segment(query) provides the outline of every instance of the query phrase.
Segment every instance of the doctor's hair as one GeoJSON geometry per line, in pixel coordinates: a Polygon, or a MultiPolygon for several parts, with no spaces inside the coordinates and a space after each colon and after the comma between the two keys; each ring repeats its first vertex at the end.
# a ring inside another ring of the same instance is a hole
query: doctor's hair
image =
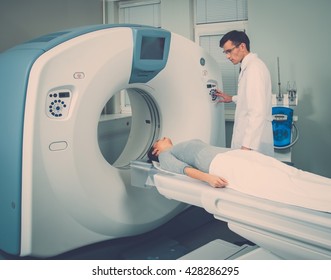
{"type": "Polygon", "coordinates": [[[158,156],[153,154],[154,149],[153,145],[149,150],[147,154],[149,160],[147,161],[150,163],[153,161],[159,162],[159,160],[158,156]]]}
{"type": "Polygon", "coordinates": [[[233,44],[237,46],[241,44],[241,43],[245,43],[246,47],[247,50],[250,51],[250,41],[248,37],[244,31],[240,31],[234,30],[227,33],[221,38],[220,43],[220,47],[223,48],[224,44],[228,41],[232,41],[233,44]]]}

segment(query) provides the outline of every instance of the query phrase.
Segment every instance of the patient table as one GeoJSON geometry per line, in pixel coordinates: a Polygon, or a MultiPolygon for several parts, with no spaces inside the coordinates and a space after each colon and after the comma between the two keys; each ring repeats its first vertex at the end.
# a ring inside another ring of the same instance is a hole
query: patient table
{"type": "MultiPolygon", "coordinates": [[[[197,180],[184,176],[165,172],[156,168],[151,164],[140,161],[135,161],[131,163],[132,170],[131,181],[133,186],[139,187],[156,188],[165,197],[203,208],[217,219],[227,222],[230,229],[254,243],[260,247],[240,257],[242,259],[262,259],[266,258],[281,259],[331,259],[331,214],[259,198],[255,197],[227,188],[217,189],[197,180]]],[[[218,244],[214,241],[213,246],[218,244]]]]}

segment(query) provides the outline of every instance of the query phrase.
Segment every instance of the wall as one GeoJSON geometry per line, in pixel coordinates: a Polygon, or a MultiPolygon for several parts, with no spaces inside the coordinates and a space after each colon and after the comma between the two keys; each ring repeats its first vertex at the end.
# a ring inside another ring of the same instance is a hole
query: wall
{"type": "Polygon", "coordinates": [[[102,23],[102,0],[27,0],[0,0],[0,52],[18,44],[42,35],[53,32],[74,27],[102,23]]]}
{"type": "Polygon", "coordinates": [[[330,61],[329,51],[331,43],[331,38],[329,28],[331,24],[331,18],[329,14],[331,10],[331,1],[327,0],[276,0],[248,0],[249,24],[248,31],[251,41],[252,51],[257,53],[267,64],[271,72],[273,83],[273,92],[278,93],[277,74],[277,57],[280,57],[280,73],[282,86],[284,90],[288,80],[296,81],[299,98],[299,106],[295,109],[295,113],[298,117],[298,126],[300,133],[300,139],[293,149],[292,158],[296,167],[326,176],[331,177],[331,96],[330,61]]]}
{"type": "Polygon", "coordinates": [[[100,121],[98,125],[98,143],[102,154],[108,163],[112,164],[118,159],[125,147],[130,133],[132,121],[132,117],[130,116],[114,117],[109,115],[107,116],[103,116],[100,121]]]}

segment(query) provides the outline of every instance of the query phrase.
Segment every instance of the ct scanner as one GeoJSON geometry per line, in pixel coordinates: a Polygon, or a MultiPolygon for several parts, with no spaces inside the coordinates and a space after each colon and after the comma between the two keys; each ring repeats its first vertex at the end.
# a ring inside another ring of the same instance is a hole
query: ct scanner
{"type": "Polygon", "coordinates": [[[152,230],[167,222],[186,208],[188,204],[202,207],[216,218],[228,223],[229,228],[257,245],[240,247],[220,240],[210,243],[183,257],[183,259],[209,259],[210,252],[218,259],[331,259],[331,213],[324,212],[259,198],[241,193],[230,188],[215,189],[186,176],[170,174],[158,169],[146,161],[146,151],[159,136],[169,136],[176,142],[197,137],[216,146],[225,146],[225,124],[223,106],[214,104],[213,87],[222,87],[220,74],[215,61],[201,48],[185,38],[161,29],[135,25],[101,25],[69,30],[44,36],[11,49],[0,55],[0,89],[2,120],[0,124],[1,137],[0,238],[0,250],[18,256],[48,257],[99,241],[140,234],[152,230]],[[124,90],[128,93],[133,115],[115,114],[108,116],[101,113],[109,102],[116,103],[117,93],[124,90]],[[116,123],[107,143],[99,139],[109,122],[110,127],[116,123]],[[128,131],[126,136],[121,137],[121,131],[128,131]]]}
{"type": "Polygon", "coordinates": [[[143,233],[160,226],[182,211],[188,205],[163,197],[155,188],[147,190],[130,186],[130,162],[146,158],[146,153],[154,141],[161,136],[170,136],[176,141],[193,138],[198,138],[215,145],[225,145],[223,107],[213,103],[214,97],[209,90],[215,86],[221,86],[221,76],[215,61],[201,48],[189,40],[165,30],[145,26],[131,25],[101,25],[68,30],[43,36],[10,49],[0,55],[0,94],[2,103],[1,142],[0,237],[0,249],[12,255],[46,257],[55,255],[95,242],[143,233]],[[130,132],[118,156],[110,161],[100,147],[98,140],[98,130],[101,112],[110,98],[122,90],[126,90],[131,102],[132,115],[122,123],[124,129],[129,126],[130,132]]]}

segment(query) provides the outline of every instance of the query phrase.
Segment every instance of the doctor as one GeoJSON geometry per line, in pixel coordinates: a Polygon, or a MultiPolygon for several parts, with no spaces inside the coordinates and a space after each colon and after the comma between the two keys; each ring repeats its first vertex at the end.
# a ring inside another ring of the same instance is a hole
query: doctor
{"type": "Polygon", "coordinates": [[[223,52],[234,65],[241,63],[241,70],[239,76],[237,95],[231,96],[218,89],[217,95],[221,97],[219,101],[227,103],[232,102],[236,102],[236,108],[231,148],[237,149],[254,150],[270,156],[274,154],[273,142],[272,119],[272,104],[271,81],[269,71],[264,63],[256,54],[250,53],[250,42],[248,37],[243,31],[231,31],[223,36],[220,42],[220,47],[224,50],[223,52]]]}

